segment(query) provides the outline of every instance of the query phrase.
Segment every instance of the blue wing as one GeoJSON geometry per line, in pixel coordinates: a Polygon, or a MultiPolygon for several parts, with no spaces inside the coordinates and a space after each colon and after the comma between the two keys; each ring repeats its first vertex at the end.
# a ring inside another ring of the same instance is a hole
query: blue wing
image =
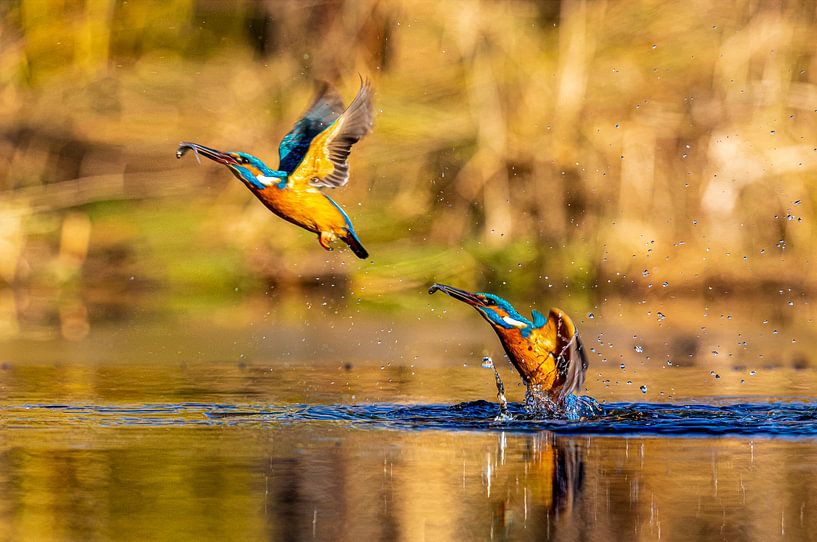
{"type": "Polygon", "coordinates": [[[279,146],[279,169],[290,174],[295,171],[308,151],[311,141],[335,121],[344,110],[342,99],[329,84],[322,82],[318,88],[314,102],[302,117],[298,120],[293,128],[282,140],[279,146]]]}

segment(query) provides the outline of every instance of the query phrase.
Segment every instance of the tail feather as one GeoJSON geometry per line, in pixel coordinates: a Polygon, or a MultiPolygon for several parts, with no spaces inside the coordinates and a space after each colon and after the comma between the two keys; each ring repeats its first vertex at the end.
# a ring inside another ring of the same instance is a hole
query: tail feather
{"type": "Polygon", "coordinates": [[[354,231],[350,229],[348,229],[345,236],[341,237],[341,238],[360,259],[366,259],[369,255],[368,251],[364,248],[354,231]]]}

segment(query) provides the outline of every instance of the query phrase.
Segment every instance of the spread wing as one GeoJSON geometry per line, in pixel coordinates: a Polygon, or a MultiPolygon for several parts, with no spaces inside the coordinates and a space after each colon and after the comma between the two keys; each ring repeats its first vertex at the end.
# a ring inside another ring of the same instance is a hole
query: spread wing
{"type": "Polygon", "coordinates": [[[313,139],[335,121],[343,111],[343,101],[337,92],[326,82],[319,82],[316,91],[316,96],[311,106],[295,124],[292,130],[284,136],[279,146],[279,169],[291,174],[298,166],[306,154],[313,139]]]}
{"type": "Polygon", "coordinates": [[[348,166],[347,159],[353,144],[371,131],[373,121],[372,86],[370,80],[364,80],[358,93],[347,109],[325,130],[313,138],[305,155],[293,173],[289,176],[289,186],[306,189],[310,187],[336,187],[345,185],[348,181],[348,166]]]}
{"type": "Polygon", "coordinates": [[[559,397],[563,399],[568,395],[582,390],[585,374],[589,364],[578,331],[570,318],[560,309],[552,308],[549,313],[548,319],[554,322],[556,330],[556,347],[554,354],[559,375],[564,381],[559,397]]]}

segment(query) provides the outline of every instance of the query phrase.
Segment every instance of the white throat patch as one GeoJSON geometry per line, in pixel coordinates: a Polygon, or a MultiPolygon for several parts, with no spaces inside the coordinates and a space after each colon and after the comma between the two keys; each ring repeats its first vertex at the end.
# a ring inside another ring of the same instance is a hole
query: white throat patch
{"type": "Polygon", "coordinates": [[[514,327],[519,328],[523,328],[528,327],[526,323],[515,319],[510,317],[511,316],[506,316],[502,318],[504,322],[514,327]]]}
{"type": "Polygon", "coordinates": [[[260,174],[256,176],[256,178],[260,183],[267,187],[277,183],[280,180],[275,177],[270,177],[260,174]]]}

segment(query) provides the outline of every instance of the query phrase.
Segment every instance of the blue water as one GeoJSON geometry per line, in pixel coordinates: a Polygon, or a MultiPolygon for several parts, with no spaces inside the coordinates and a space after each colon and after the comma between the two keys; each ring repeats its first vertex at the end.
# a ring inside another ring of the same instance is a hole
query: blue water
{"type": "Polygon", "coordinates": [[[132,425],[147,426],[188,425],[192,426],[319,423],[343,424],[356,428],[378,428],[400,430],[502,431],[525,433],[547,431],[559,434],[666,436],[757,436],[795,438],[817,438],[817,402],[694,404],[613,403],[602,405],[602,414],[591,419],[577,420],[535,419],[526,413],[522,404],[509,403],[510,420],[497,420],[498,405],[484,400],[455,404],[429,404],[407,405],[386,403],[358,404],[259,406],[201,403],[156,404],[131,406],[36,404],[0,407],[6,428],[25,428],[64,424],[132,425]]]}

